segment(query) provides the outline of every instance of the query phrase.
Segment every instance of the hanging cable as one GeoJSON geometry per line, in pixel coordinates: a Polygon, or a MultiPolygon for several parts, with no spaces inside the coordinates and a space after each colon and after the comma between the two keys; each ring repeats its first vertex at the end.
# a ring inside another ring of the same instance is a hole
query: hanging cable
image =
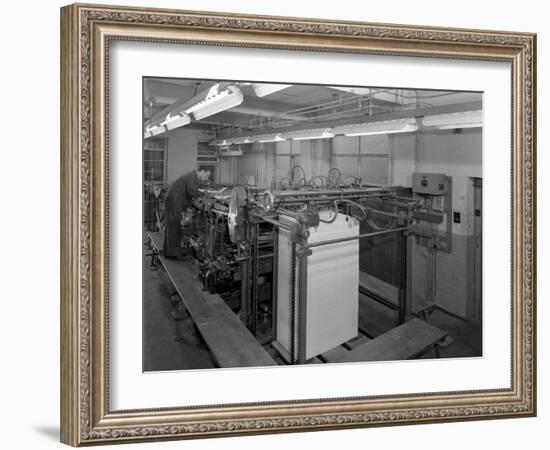
{"type": "Polygon", "coordinates": [[[366,208],[360,204],[348,199],[344,199],[336,202],[334,203],[342,203],[348,205],[348,211],[349,215],[353,217],[359,221],[363,221],[368,219],[368,213],[366,208]],[[354,208],[360,212],[360,215],[355,214],[354,215],[352,211],[353,209],[354,208]]]}
{"type": "Polygon", "coordinates": [[[326,220],[319,217],[319,221],[325,223],[329,224],[334,222],[336,220],[338,213],[338,201],[335,201],[334,203],[334,207],[332,210],[334,214],[333,215],[331,219],[326,220]]]}

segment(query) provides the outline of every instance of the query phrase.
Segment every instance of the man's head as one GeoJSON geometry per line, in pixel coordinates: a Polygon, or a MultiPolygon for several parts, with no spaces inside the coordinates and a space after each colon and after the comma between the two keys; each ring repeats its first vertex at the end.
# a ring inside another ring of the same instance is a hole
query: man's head
{"type": "Polygon", "coordinates": [[[197,170],[197,174],[199,182],[204,183],[206,183],[209,179],[211,174],[210,170],[200,168],[202,169],[197,170]]]}

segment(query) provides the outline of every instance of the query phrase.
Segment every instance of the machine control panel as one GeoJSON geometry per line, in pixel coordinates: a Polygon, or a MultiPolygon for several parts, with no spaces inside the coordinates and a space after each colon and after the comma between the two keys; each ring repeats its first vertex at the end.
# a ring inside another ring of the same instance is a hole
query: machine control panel
{"type": "Polygon", "coordinates": [[[412,189],[414,193],[428,195],[445,195],[447,192],[447,178],[445,174],[435,173],[420,173],[416,172],[412,174],[412,189]]]}

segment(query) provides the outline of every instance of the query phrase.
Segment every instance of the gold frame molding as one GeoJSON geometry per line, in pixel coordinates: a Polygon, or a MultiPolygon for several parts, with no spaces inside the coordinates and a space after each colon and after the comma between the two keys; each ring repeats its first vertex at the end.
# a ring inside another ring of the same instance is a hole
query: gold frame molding
{"type": "Polygon", "coordinates": [[[535,313],[536,209],[535,135],[536,34],[526,33],[427,27],[204,12],[76,4],[61,8],[61,441],[74,446],[152,440],[207,437],[359,427],[529,416],[536,415],[536,358],[535,313]],[[109,44],[112,40],[132,40],[148,42],[195,43],[228,46],[442,58],[506,61],[512,66],[512,185],[512,268],[512,351],[511,360],[512,382],[509,389],[279,402],[147,410],[110,411],[108,394],[108,272],[107,267],[108,187],[108,112],[106,108],[109,44]]]}

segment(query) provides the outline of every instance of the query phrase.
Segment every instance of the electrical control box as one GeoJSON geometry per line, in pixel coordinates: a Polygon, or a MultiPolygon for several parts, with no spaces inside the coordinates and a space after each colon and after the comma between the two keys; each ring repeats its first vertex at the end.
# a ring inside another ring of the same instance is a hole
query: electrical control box
{"type": "Polygon", "coordinates": [[[412,189],[413,193],[428,195],[445,195],[447,192],[447,177],[445,174],[435,173],[420,173],[416,172],[412,174],[412,189]]]}

